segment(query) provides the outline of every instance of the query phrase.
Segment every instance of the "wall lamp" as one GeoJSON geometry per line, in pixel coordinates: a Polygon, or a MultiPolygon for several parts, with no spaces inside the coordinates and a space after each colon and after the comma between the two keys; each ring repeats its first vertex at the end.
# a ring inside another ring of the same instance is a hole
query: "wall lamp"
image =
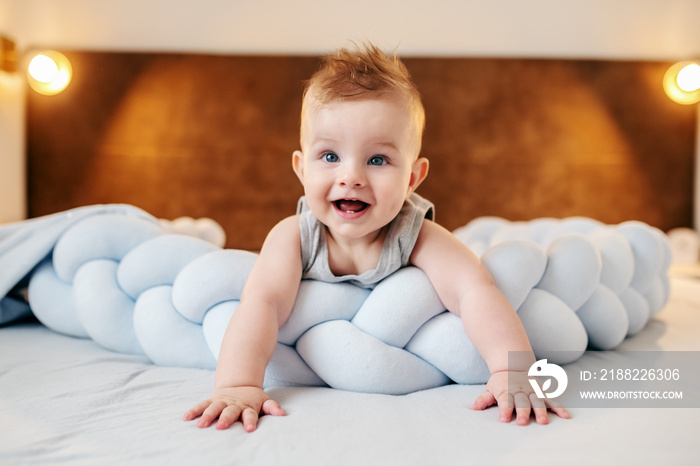
{"type": "MultiPolygon", "coordinates": [[[[72,78],[72,67],[69,60],[62,53],[52,50],[28,53],[27,80],[31,88],[38,93],[45,95],[54,95],[63,91],[68,85],[72,78]]],[[[12,73],[18,71],[18,54],[15,42],[4,36],[0,36],[0,71],[12,73]]]]}
{"type": "MultiPolygon", "coordinates": [[[[692,61],[683,61],[673,64],[666,72],[663,79],[663,86],[665,91],[669,98],[678,103],[686,105],[691,105],[700,102],[700,60],[694,60],[692,61]]],[[[700,106],[698,106],[696,123],[697,127],[695,136],[696,140],[695,157],[694,191],[693,212],[693,225],[696,232],[700,234],[700,106]]]]}
{"type": "Polygon", "coordinates": [[[686,105],[691,105],[700,102],[700,61],[682,61],[676,63],[669,68],[664,75],[663,84],[664,89],[669,98],[678,103],[686,105]]]}

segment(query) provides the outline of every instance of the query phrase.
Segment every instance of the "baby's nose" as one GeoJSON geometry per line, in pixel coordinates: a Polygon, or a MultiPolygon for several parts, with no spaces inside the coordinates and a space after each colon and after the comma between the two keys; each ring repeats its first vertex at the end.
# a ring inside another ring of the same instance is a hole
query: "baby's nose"
{"type": "Polygon", "coordinates": [[[351,187],[355,188],[364,186],[366,183],[366,179],[363,167],[359,167],[352,165],[347,165],[344,169],[339,179],[341,186],[347,187],[351,187]]]}

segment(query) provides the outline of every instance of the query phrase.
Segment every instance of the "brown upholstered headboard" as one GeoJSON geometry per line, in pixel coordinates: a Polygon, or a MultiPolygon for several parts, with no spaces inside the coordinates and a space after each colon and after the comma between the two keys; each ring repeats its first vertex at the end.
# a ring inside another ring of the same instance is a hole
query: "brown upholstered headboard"
{"type": "MultiPolygon", "coordinates": [[[[228,237],[227,247],[258,250],[268,230],[283,217],[293,214],[301,188],[291,169],[291,152],[298,148],[299,111],[303,81],[311,75],[318,63],[315,57],[233,56],[169,54],[65,52],[74,65],[74,80],[66,91],[56,96],[28,95],[28,214],[32,217],[83,205],[101,203],[131,203],[165,219],[179,216],[212,217],[223,225],[228,237]]],[[[660,83],[668,63],[648,62],[459,58],[407,58],[406,63],[423,96],[428,118],[422,154],[431,159],[430,175],[418,191],[436,203],[438,221],[451,230],[477,216],[494,215],[514,220],[584,215],[612,224],[635,218],[665,229],[690,225],[695,121],[695,109],[675,104],[665,97],[660,83]]]]}

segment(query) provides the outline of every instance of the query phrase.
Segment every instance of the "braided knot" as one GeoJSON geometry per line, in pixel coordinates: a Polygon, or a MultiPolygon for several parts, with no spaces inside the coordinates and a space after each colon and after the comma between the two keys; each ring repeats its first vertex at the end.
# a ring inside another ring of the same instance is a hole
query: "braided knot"
{"type": "MultiPolygon", "coordinates": [[[[237,308],[243,287],[258,255],[248,251],[225,249],[198,237],[171,233],[166,225],[145,216],[106,214],[87,217],[62,233],[51,253],[30,275],[29,295],[33,313],[49,328],[68,335],[87,338],[115,352],[144,355],[157,365],[213,369],[228,321],[237,308]]],[[[668,301],[670,248],[663,232],[637,221],[611,226],[580,218],[563,220],[541,219],[528,222],[513,222],[484,216],[455,231],[457,237],[481,256],[497,285],[521,318],[537,358],[564,365],[579,358],[588,346],[598,349],[612,349],[642,328],[668,301]]],[[[278,344],[265,376],[265,386],[328,386],[354,391],[400,394],[451,383],[485,383],[490,375],[487,366],[465,334],[459,317],[446,311],[426,275],[417,268],[407,266],[385,279],[371,291],[345,283],[333,284],[303,279],[291,315],[279,333],[278,344]]]]}

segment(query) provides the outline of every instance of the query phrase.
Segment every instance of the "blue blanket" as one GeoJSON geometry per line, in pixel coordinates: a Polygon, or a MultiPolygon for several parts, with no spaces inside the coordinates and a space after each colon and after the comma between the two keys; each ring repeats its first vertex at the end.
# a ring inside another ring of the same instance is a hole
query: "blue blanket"
{"type": "Polygon", "coordinates": [[[155,222],[154,218],[144,211],[133,206],[127,205],[96,205],[78,208],[55,214],[0,226],[0,298],[0,326],[29,315],[31,311],[27,303],[18,296],[10,294],[12,290],[26,279],[35,266],[50,254],[55,244],[62,234],[73,225],[90,216],[108,214],[115,214],[150,219],[155,222]]]}

